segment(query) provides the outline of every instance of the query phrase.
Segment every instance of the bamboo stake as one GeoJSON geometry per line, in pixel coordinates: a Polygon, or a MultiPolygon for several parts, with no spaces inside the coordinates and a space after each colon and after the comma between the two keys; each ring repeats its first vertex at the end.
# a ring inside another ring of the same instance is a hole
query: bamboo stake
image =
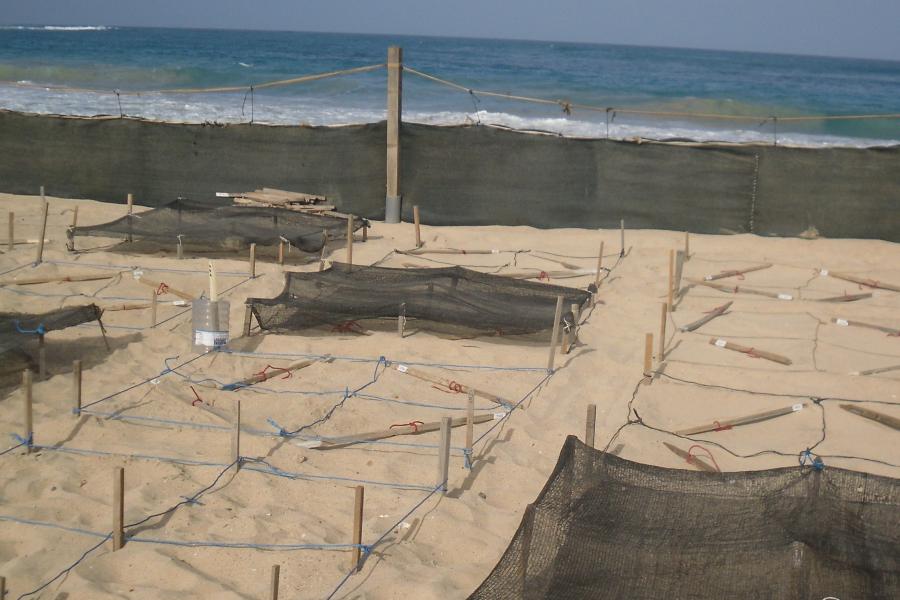
{"type": "Polygon", "coordinates": [[[595,280],[594,284],[599,290],[600,281],[600,277],[602,269],[603,252],[604,248],[604,243],[605,242],[601,241],[598,256],[596,272],[595,280]]]}
{"type": "Polygon", "coordinates": [[[33,428],[33,375],[30,369],[23,370],[24,404],[24,437],[26,449],[26,453],[32,453],[34,435],[33,428]]]}
{"type": "Polygon", "coordinates": [[[595,445],[596,415],[597,408],[596,404],[589,404],[587,408],[585,444],[593,449],[595,445]]]}
{"type": "Polygon", "coordinates": [[[136,279],[141,283],[153,288],[158,291],[163,287],[163,293],[169,293],[188,301],[194,301],[195,297],[187,293],[171,287],[164,283],[147,278],[141,275],[136,279]]]}
{"type": "Polygon", "coordinates": [[[658,363],[662,363],[665,358],[666,332],[667,320],[668,322],[669,306],[665,303],[661,303],[661,309],[660,332],[658,343],[658,348],[657,359],[658,363]]]}
{"type": "Polygon", "coordinates": [[[557,299],[552,334],[550,342],[550,350],[548,362],[548,371],[552,372],[554,369],[554,365],[557,342],[559,335],[560,321],[562,314],[563,296],[558,294],[557,299]]]}
{"type": "Polygon", "coordinates": [[[272,565],[271,574],[270,596],[270,600],[278,600],[279,592],[280,565],[276,564],[272,565]]]}
{"type": "Polygon", "coordinates": [[[351,570],[358,571],[361,567],[360,561],[361,557],[362,532],[364,511],[364,486],[359,485],[355,489],[355,494],[353,518],[353,525],[352,542],[355,546],[351,554],[352,558],[351,570]]]}
{"type": "Polygon", "coordinates": [[[14,248],[14,212],[9,211],[8,216],[8,251],[12,252],[14,248]]]}
{"type": "Polygon", "coordinates": [[[693,331],[716,318],[726,313],[734,301],[730,301],[725,304],[715,308],[703,317],[693,322],[681,327],[679,331],[686,332],[693,331]]]}
{"type": "Polygon", "coordinates": [[[891,428],[900,431],[900,418],[895,417],[873,410],[849,404],[839,404],[840,408],[857,415],[874,421],[891,428]]]}
{"type": "Polygon", "coordinates": [[[419,209],[418,205],[414,205],[413,208],[414,223],[415,229],[415,248],[420,248],[422,244],[420,232],[420,218],[419,209]]]}
{"type": "Polygon", "coordinates": [[[690,261],[690,235],[688,231],[685,231],[684,246],[684,261],[690,261]]]}
{"type": "MultiPolygon", "coordinates": [[[[408,435],[418,435],[438,431],[441,427],[441,421],[427,422],[412,421],[406,424],[398,424],[387,429],[325,439],[317,439],[298,441],[296,445],[308,449],[327,450],[341,448],[355,444],[408,435]]],[[[497,419],[496,415],[488,413],[473,415],[473,424],[478,424],[497,419]]],[[[468,417],[458,417],[451,420],[450,427],[453,428],[466,426],[468,417]]]]}
{"type": "Polygon", "coordinates": [[[399,363],[396,368],[398,372],[406,374],[418,379],[444,387],[451,391],[459,393],[467,393],[471,390],[479,397],[503,406],[511,406],[510,402],[501,397],[480,389],[455,381],[432,375],[415,368],[407,366],[399,363]]]}
{"type": "Polygon", "coordinates": [[[821,302],[828,302],[832,303],[847,302],[851,302],[863,299],[867,299],[872,297],[873,293],[862,293],[858,294],[846,294],[839,296],[817,299],[814,301],[821,302]]]}
{"type": "Polygon", "coordinates": [[[471,457],[473,448],[475,416],[474,409],[475,395],[473,391],[469,389],[467,397],[466,431],[465,446],[468,455],[466,456],[471,457]]]}
{"type": "Polygon", "coordinates": [[[256,278],[256,243],[251,243],[249,250],[250,276],[251,280],[256,278]]]}
{"type": "Polygon", "coordinates": [[[667,311],[671,312],[673,303],[674,289],[674,275],[675,251],[670,249],[669,253],[668,272],[667,301],[667,311]]]}
{"type": "Polygon", "coordinates": [[[72,390],[73,398],[73,415],[79,416],[81,412],[82,400],[82,361],[77,359],[73,361],[73,386],[72,390]]]}
{"type": "Polygon", "coordinates": [[[675,454],[699,470],[706,472],[719,472],[716,468],[702,460],[701,458],[693,455],[667,442],[662,442],[666,447],[675,454]]]}
{"type": "Polygon", "coordinates": [[[452,417],[442,417],[440,426],[441,436],[439,452],[439,482],[442,492],[446,493],[448,489],[450,448],[452,425],[452,417]]]}
{"type": "Polygon", "coordinates": [[[900,329],[897,329],[884,326],[866,323],[858,321],[854,321],[838,318],[832,318],[832,322],[840,326],[852,326],[876,330],[883,332],[891,336],[900,336],[900,329]]]}
{"type": "Polygon", "coordinates": [[[41,264],[42,260],[47,223],[48,216],[49,204],[44,197],[43,186],[41,188],[41,194],[43,202],[41,227],[41,231],[38,240],[37,255],[36,253],[35,265],[41,264]]]}
{"type": "Polygon", "coordinates": [[[716,421],[711,424],[694,427],[676,431],[676,435],[687,436],[716,431],[721,431],[733,428],[733,427],[752,424],[800,411],[808,404],[804,403],[799,403],[790,406],[749,415],[720,421],[716,421]]]}
{"type": "Polygon", "coordinates": [[[155,327],[157,323],[157,315],[158,295],[154,289],[151,293],[151,300],[150,304],[151,310],[151,328],[155,327]]]}
{"type": "Polygon", "coordinates": [[[653,340],[653,333],[645,333],[645,339],[644,360],[643,373],[644,377],[650,379],[652,378],[652,362],[653,340]]]}
{"type": "Polygon", "coordinates": [[[621,243],[620,258],[625,257],[625,220],[621,219],[620,223],[621,239],[621,243]]]}
{"type": "Polygon", "coordinates": [[[736,294],[741,293],[758,295],[781,300],[793,300],[793,296],[785,293],[777,293],[738,286],[731,286],[688,278],[687,280],[692,284],[713,288],[724,292],[736,294]]]}
{"type": "Polygon", "coordinates": [[[15,279],[0,281],[0,285],[31,285],[60,282],[75,282],[92,281],[112,279],[121,275],[120,271],[112,274],[107,273],[97,274],[70,275],[60,276],[42,276],[15,278],[15,279]]]}
{"type": "Polygon", "coordinates": [[[354,216],[349,214],[347,221],[347,236],[346,259],[348,272],[353,270],[352,269],[353,235],[354,225],[354,216]]]}
{"type": "Polygon", "coordinates": [[[283,368],[274,368],[264,373],[256,373],[235,383],[223,386],[222,390],[231,391],[246,387],[294,372],[321,361],[328,362],[332,362],[334,359],[327,355],[324,359],[307,359],[296,361],[283,368]]]}
{"type": "Polygon", "coordinates": [[[829,276],[843,280],[848,281],[876,289],[881,289],[900,292],[900,285],[886,283],[875,280],[829,271],[825,271],[829,276]]]}
{"type": "Polygon", "coordinates": [[[895,366],[890,366],[872,369],[851,373],[853,375],[859,375],[864,376],[876,374],[898,370],[900,370],[900,365],[893,365],[895,366]]]}
{"type": "Polygon", "coordinates": [[[733,270],[723,271],[717,274],[706,275],[704,278],[705,281],[711,281],[730,277],[739,276],[752,272],[766,269],[773,266],[769,262],[764,264],[738,270],[733,270]]]}
{"type": "Polygon", "coordinates": [[[112,539],[113,551],[118,551],[123,547],[125,542],[124,527],[124,467],[117,467],[114,469],[113,484],[113,528],[112,539]]]}
{"type": "Polygon", "coordinates": [[[781,355],[751,347],[740,345],[720,338],[718,339],[710,339],[709,343],[718,347],[743,353],[755,357],[762,358],[767,360],[785,365],[792,365],[791,359],[781,355]]]}
{"type": "Polygon", "coordinates": [[[241,402],[239,398],[234,401],[234,406],[232,418],[231,456],[231,460],[235,465],[236,470],[239,471],[241,466],[240,430],[241,428],[241,402]]]}

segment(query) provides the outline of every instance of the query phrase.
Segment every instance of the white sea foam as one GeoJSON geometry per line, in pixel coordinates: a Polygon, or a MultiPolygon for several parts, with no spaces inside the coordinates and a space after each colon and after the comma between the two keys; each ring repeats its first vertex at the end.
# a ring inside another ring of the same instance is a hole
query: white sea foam
{"type": "Polygon", "coordinates": [[[93,26],[55,26],[51,25],[37,26],[0,26],[0,30],[17,30],[40,31],[104,31],[116,29],[112,27],[99,25],[93,26]]]}

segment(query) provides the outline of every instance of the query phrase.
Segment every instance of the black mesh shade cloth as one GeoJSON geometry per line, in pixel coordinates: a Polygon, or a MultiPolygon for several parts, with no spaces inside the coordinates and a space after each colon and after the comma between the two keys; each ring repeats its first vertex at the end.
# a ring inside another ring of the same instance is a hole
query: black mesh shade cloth
{"type": "Polygon", "coordinates": [[[63,329],[84,323],[99,320],[103,311],[95,304],[79,306],[67,307],[41,314],[37,314],[6,312],[0,312],[0,353],[13,349],[21,347],[28,338],[51,331],[63,329]]]}

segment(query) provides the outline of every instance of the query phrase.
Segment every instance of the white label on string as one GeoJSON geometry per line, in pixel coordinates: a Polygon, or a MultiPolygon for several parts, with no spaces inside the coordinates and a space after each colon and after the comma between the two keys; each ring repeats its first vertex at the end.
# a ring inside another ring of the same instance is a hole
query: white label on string
{"type": "Polygon", "coordinates": [[[792,407],[792,411],[797,412],[802,410],[804,405],[801,403],[797,403],[799,404],[794,404],[792,407]]]}
{"type": "Polygon", "coordinates": [[[186,306],[187,304],[188,303],[184,300],[176,300],[172,302],[173,307],[174,306],[186,306]]]}
{"type": "Polygon", "coordinates": [[[712,275],[708,275],[704,277],[705,282],[706,281],[711,281],[713,280],[713,276],[712,275]]]}
{"type": "Polygon", "coordinates": [[[723,339],[717,339],[715,342],[715,346],[722,348],[725,348],[727,345],[727,341],[723,339]]]}
{"type": "Polygon", "coordinates": [[[132,272],[133,278],[136,280],[140,279],[144,273],[142,270],[135,270],[133,271],[132,272]]]}
{"type": "Polygon", "coordinates": [[[847,320],[838,318],[836,320],[835,318],[835,323],[840,326],[849,326],[849,322],[847,320]]]}
{"type": "Polygon", "coordinates": [[[408,371],[408,367],[404,365],[401,364],[397,366],[397,370],[402,373],[406,373],[408,371]]]}
{"type": "Polygon", "coordinates": [[[829,275],[829,271],[826,269],[821,269],[819,273],[821,275],[819,276],[825,277],[829,275]]]}
{"type": "Polygon", "coordinates": [[[155,378],[150,381],[150,383],[154,385],[158,385],[160,383],[160,379],[159,378],[155,378]]]}
{"type": "Polygon", "coordinates": [[[789,294],[779,293],[778,295],[778,299],[783,300],[793,300],[793,296],[789,294]]]}
{"type": "Polygon", "coordinates": [[[492,249],[491,252],[493,254],[499,254],[500,252],[500,250],[498,249],[492,249]]]}
{"type": "Polygon", "coordinates": [[[493,415],[493,419],[496,420],[501,420],[506,417],[508,413],[500,412],[498,413],[494,413],[493,415]]]}

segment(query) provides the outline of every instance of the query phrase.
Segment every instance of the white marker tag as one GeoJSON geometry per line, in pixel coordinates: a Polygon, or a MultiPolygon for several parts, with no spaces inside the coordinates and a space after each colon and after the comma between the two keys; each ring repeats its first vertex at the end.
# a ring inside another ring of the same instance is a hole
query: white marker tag
{"type": "Polygon", "coordinates": [[[135,270],[133,271],[132,272],[133,278],[136,280],[140,279],[144,273],[142,270],[135,270]]]}
{"type": "Polygon", "coordinates": [[[840,326],[845,326],[843,327],[849,326],[849,322],[847,320],[839,318],[835,320],[835,323],[840,326]]]}
{"type": "Polygon", "coordinates": [[[400,373],[405,373],[408,371],[408,367],[404,365],[401,364],[397,366],[397,371],[402,372],[400,373]]]}
{"type": "Polygon", "coordinates": [[[713,276],[712,275],[708,275],[704,277],[705,282],[706,281],[710,281],[713,280],[713,276]]]}
{"type": "Polygon", "coordinates": [[[500,252],[500,250],[498,249],[492,249],[491,252],[493,254],[499,254],[500,252]]]}
{"type": "Polygon", "coordinates": [[[499,413],[494,413],[493,418],[495,420],[501,420],[506,417],[507,413],[501,412],[499,413]]]}
{"type": "Polygon", "coordinates": [[[797,403],[799,404],[794,404],[792,407],[792,411],[797,412],[802,410],[803,408],[803,404],[801,403],[797,403]]]}
{"type": "Polygon", "coordinates": [[[826,269],[821,269],[819,273],[821,275],[819,276],[825,277],[829,275],[829,271],[826,269]]]}
{"type": "Polygon", "coordinates": [[[186,306],[187,304],[188,303],[184,300],[176,300],[172,302],[173,307],[174,306],[186,306]]]}
{"type": "Polygon", "coordinates": [[[160,383],[160,379],[158,378],[150,380],[152,381],[149,382],[154,385],[158,385],[160,383]]]}
{"type": "Polygon", "coordinates": [[[727,341],[723,339],[717,339],[715,342],[715,346],[722,348],[725,348],[727,345],[727,341]]]}
{"type": "Polygon", "coordinates": [[[789,294],[779,293],[778,295],[778,299],[783,300],[789,300],[787,301],[793,300],[793,296],[789,294]]]}

